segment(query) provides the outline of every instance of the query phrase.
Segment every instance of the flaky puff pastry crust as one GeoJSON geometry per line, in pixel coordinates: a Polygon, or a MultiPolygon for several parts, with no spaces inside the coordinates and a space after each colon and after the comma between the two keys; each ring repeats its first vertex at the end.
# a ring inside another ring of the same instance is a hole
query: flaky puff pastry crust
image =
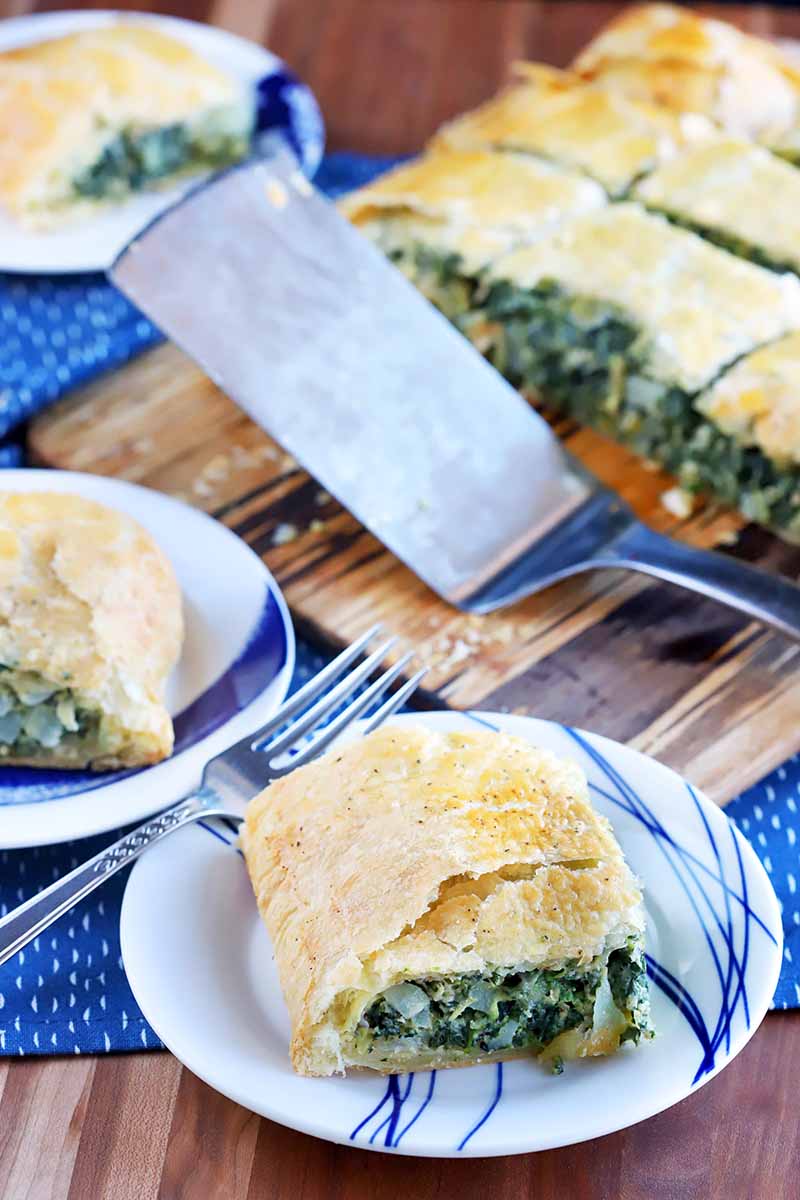
{"type": "MultiPolygon", "coordinates": [[[[269,929],[292,1026],[291,1059],[301,1074],[328,1075],[360,1060],[348,1051],[348,1036],[370,999],[401,980],[530,964],[543,970],[571,959],[586,962],[643,930],[641,894],[609,826],[591,807],[585,777],[577,765],[502,732],[441,733],[402,723],[382,729],[276,781],[249,804],[241,838],[260,913],[269,929]]],[[[380,1069],[393,1070],[458,1063],[444,1052],[380,1069]]],[[[588,1037],[573,1053],[603,1053],[616,1047],[602,1031],[588,1037]]]]}
{"type": "Polygon", "coordinates": [[[76,170],[96,159],[111,134],[127,128],[152,128],[187,122],[211,110],[247,103],[240,84],[206,61],[186,44],[146,25],[119,23],[0,53],[0,199],[15,216],[41,225],[53,221],[47,205],[64,200],[59,191],[76,170]]]}
{"type": "MultiPolygon", "coordinates": [[[[17,670],[33,672],[60,687],[71,688],[83,707],[99,711],[118,745],[114,753],[87,765],[100,768],[128,767],[157,762],[170,754],[173,743],[172,721],[164,704],[165,681],[180,653],[183,631],[180,589],[167,558],[147,532],[129,516],[77,495],[44,492],[14,493],[0,493],[0,663],[17,670]]],[[[88,764],[57,750],[48,752],[46,762],[5,757],[2,762],[75,767],[88,764]]]]}
{"type": "Polygon", "coordinates": [[[733,134],[754,138],[777,148],[800,146],[800,74],[776,45],[745,34],[728,23],[706,17],[676,5],[654,4],[626,8],[578,56],[573,66],[582,75],[616,89],[637,100],[658,103],[677,112],[691,112],[704,115],[733,134]]]}
{"type": "Polygon", "coordinates": [[[445,151],[428,154],[383,174],[375,181],[344,198],[339,207],[354,224],[383,213],[406,211],[458,225],[477,225],[491,229],[536,230],[539,225],[557,224],[567,216],[604,206],[608,202],[603,189],[591,180],[535,157],[510,153],[497,153],[487,150],[445,151]]]}
{"type": "Polygon", "coordinates": [[[711,127],[704,119],[680,117],[657,105],[635,102],[619,92],[590,84],[573,73],[533,63],[516,63],[509,86],[480,107],[444,125],[432,139],[432,148],[450,147],[459,149],[494,148],[534,153],[587,174],[616,196],[626,190],[634,179],[671,156],[680,147],[709,134],[711,127]]]}
{"type": "Polygon", "coordinates": [[[461,151],[443,148],[390,171],[342,199],[339,206],[346,217],[388,252],[416,242],[442,254],[459,253],[467,270],[479,270],[485,263],[517,245],[546,235],[570,217],[605,206],[608,201],[603,188],[588,178],[532,156],[481,149],[461,151]]]}

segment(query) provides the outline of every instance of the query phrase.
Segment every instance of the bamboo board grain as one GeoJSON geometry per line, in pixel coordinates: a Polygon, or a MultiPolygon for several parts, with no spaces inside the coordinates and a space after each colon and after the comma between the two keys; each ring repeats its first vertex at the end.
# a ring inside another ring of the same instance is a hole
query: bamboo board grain
{"type": "MultiPolygon", "coordinates": [[[[707,600],[630,574],[603,572],[572,580],[500,613],[479,617],[450,610],[325,493],[176,348],[166,344],[68,398],[33,424],[29,437],[33,458],[44,465],[118,476],[158,488],[207,510],[236,531],[261,555],[277,577],[302,628],[327,644],[339,646],[377,618],[431,666],[427,689],[452,706],[492,708],[543,716],[591,729],[626,742],[676,767],[721,804],[800,748],[800,648],[707,600]]],[[[726,541],[743,526],[736,516],[709,504],[684,521],[671,516],[660,501],[671,480],[599,436],[562,421],[557,428],[571,450],[625,497],[652,526],[703,547],[726,541]]],[[[800,572],[800,552],[759,531],[747,528],[728,551],[796,578],[800,572]]]]}

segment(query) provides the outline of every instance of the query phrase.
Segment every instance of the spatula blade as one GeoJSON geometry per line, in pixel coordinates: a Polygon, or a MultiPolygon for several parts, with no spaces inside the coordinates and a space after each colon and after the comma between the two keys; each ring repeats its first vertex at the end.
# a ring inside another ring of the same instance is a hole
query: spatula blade
{"type": "Polygon", "coordinates": [[[288,156],[238,168],[201,187],[154,222],[121,254],[109,273],[112,280],[334,496],[441,596],[457,605],[485,585],[582,504],[592,492],[592,482],[569,459],[547,425],[446,320],[308,183],[288,156]]]}

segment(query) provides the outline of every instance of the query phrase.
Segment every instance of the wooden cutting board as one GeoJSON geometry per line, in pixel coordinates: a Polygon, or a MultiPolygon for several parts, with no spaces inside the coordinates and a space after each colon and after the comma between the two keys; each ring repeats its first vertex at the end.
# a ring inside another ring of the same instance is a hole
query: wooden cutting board
{"type": "MultiPolygon", "coordinates": [[[[601,572],[565,583],[503,612],[482,617],[464,615],[444,605],[266,436],[175,347],[166,344],[70,396],[34,423],[29,434],[32,460],[48,466],[117,476],[158,488],[210,512],[236,531],[263,557],[285,591],[300,630],[330,647],[342,644],[379,619],[429,666],[427,701],[537,715],[588,728],[626,742],[675,766],[722,804],[800,748],[800,647],[749,622],[720,605],[631,574],[601,572]]],[[[700,507],[687,520],[674,517],[660,500],[672,481],[599,436],[565,423],[556,426],[570,448],[656,528],[701,546],[724,545],[727,552],[798,578],[800,553],[715,506],[700,507]]],[[[231,603],[235,605],[236,581],[231,580],[231,603]]]]}

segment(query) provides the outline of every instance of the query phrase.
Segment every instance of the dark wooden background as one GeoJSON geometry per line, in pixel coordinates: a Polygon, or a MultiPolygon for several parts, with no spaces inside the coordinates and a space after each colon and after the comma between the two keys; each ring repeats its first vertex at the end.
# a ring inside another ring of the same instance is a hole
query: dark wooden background
{"type": "MultiPolygon", "coordinates": [[[[413,1160],[336,1147],[266,1122],[215,1094],[166,1054],[0,1061],[0,1199],[147,1200],[157,1197],[186,1200],[292,1200],[321,1197],[431,1200],[435,1197],[556,1200],[796,1200],[800,1193],[800,1013],[770,1015],[740,1057],[719,1078],[670,1111],[626,1131],[573,1148],[524,1157],[477,1161],[413,1160]]],[[[394,154],[416,149],[443,119],[476,103],[496,89],[510,61],[525,55],[562,65],[621,5],[610,3],[536,3],[525,0],[185,0],[181,2],[118,5],[210,21],[269,45],[309,82],[323,105],[331,147],[394,154]]],[[[800,36],[800,8],[716,4],[703,8],[764,35],[800,36]]],[[[25,0],[0,0],[0,17],[67,7],[102,8],[106,4],[38,4],[25,0]]]]}

